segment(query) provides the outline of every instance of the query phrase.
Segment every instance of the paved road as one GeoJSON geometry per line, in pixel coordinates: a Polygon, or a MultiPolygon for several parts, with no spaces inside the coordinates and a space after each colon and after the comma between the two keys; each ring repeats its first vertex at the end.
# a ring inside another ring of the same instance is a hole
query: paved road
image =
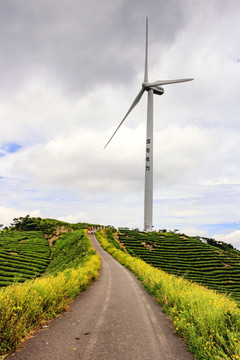
{"type": "Polygon", "coordinates": [[[103,250],[92,234],[90,237],[93,245],[101,257],[102,261],[102,266],[99,278],[88,287],[86,291],[78,296],[71,306],[71,311],[50,322],[47,327],[40,330],[33,337],[26,341],[21,350],[13,355],[8,356],[7,359],[22,360],[149,360],[191,360],[195,358],[188,352],[186,345],[174,332],[171,324],[156,302],[145,290],[132,273],[122,266],[103,250]]]}

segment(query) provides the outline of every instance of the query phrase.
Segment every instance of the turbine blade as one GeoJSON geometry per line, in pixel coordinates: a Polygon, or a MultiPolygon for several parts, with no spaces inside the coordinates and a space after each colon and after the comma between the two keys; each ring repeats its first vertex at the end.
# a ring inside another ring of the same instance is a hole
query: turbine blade
{"type": "Polygon", "coordinates": [[[149,82],[146,86],[146,88],[149,88],[153,86],[158,86],[170,84],[177,83],[185,82],[194,80],[192,79],[194,78],[187,78],[185,79],[169,80],[158,80],[154,82],[150,83],[149,82]]]}
{"type": "Polygon", "coordinates": [[[145,54],[145,67],[144,78],[144,82],[148,82],[148,19],[146,16],[146,37],[145,54]]]}
{"type": "Polygon", "coordinates": [[[111,137],[107,143],[104,147],[104,149],[105,149],[116,133],[126,118],[136,105],[137,105],[141,98],[145,90],[145,89],[142,88],[134,100],[131,106],[126,114],[111,137]]]}

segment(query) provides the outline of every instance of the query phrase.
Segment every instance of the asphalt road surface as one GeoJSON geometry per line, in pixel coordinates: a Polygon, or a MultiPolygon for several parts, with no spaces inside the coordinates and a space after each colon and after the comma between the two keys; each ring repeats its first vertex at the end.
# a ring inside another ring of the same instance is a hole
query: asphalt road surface
{"type": "Polygon", "coordinates": [[[49,322],[47,326],[38,331],[32,338],[28,339],[20,349],[14,354],[9,355],[6,359],[23,360],[139,360],[189,360],[195,358],[189,352],[185,343],[174,332],[172,325],[155,300],[145,290],[141,284],[132,273],[122,266],[101,248],[94,235],[90,235],[91,243],[102,258],[102,266],[99,278],[88,287],[86,291],[80,294],[72,304],[70,311],[49,322]]]}

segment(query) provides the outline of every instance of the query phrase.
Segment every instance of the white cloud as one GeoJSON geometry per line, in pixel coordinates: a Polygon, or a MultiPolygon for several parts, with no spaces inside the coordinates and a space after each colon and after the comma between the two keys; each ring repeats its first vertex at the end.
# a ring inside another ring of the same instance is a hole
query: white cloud
{"type": "Polygon", "coordinates": [[[240,230],[237,230],[228,234],[215,234],[214,233],[213,238],[219,241],[222,241],[228,243],[232,245],[239,250],[240,250],[240,230]]]}
{"type": "Polygon", "coordinates": [[[195,228],[184,228],[180,230],[180,232],[186,234],[186,235],[194,237],[194,236],[207,237],[207,231],[203,230],[200,230],[195,228]]]}
{"type": "Polygon", "coordinates": [[[14,218],[25,217],[23,216],[29,215],[33,217],[41,217],[42,215],[40,210],[34,210],[30,211],[26,209],[27,210],[21,210],[14,208],[9,208],[1,206],[0,209],[0,223],[4,225],[5,226],[9,226],[10,224],[14,218]]]}
{"type": "Polygon", "coordinates": [[[82,222],[92,223],[93,221],[87,214],[83,212],[80,212],[73,215],[72,214],[68,214],[67,216],[57,218],[59,219],[59,220],[71,223],[75,223],[82,222]]]}

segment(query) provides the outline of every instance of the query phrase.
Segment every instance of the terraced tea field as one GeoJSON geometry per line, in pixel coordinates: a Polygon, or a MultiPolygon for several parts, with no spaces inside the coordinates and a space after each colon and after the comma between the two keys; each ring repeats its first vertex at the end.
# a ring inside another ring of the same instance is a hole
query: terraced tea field
{"type": "Polygon", "coordinates": [[[209,288],[214,289],[220,292],[229,293],[240,305],[240,252],[236,251],[226,251],[205,243],[198,239],[179,234],[165,233],[143,233],[135,231],[121,231],[118,236],[119,241],[131,255],[139,257],[146,262],[169,273],[180,276],[198,283],[209,288]]]}
{"type": "Polygon", "coordinates": [[[49,262],[50,256],[50,249],[47,241],[40,231],[26,231],[20,232],[16,231],[0,232],[0,286],[4,286],[12,284],[14,282],[22,282],[28,279],[34,278],[38,276],[43,272],[44,272],[49,262]]]}

